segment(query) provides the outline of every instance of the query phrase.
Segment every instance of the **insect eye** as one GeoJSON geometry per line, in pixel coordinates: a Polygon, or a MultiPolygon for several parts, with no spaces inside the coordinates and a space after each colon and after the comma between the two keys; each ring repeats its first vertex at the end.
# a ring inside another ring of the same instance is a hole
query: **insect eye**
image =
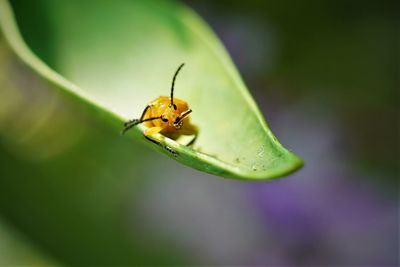
{"type": "Polygon", "coordinates": [[[174,104],[169,104],[169,108],[172,108],[173,106],[174,110],[177,110],[177,106],[174,104]]]}
{"type": "Polygon", "coordinates": [[[161,115],[161,120],[164,122],[168,122],[168,119],[166,117],[162,116],[161,115]]]}

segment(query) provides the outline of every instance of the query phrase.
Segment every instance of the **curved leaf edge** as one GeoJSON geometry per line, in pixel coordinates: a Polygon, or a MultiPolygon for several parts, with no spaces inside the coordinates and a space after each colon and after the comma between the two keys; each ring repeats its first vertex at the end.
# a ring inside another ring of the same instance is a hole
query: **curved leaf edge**
{"type": "MultiPolygon", "coordinates": [[[[243,82],[224,48],[219,42],[205,42],[209,45],[209,49],[215,53],[216,58],[222,61],[230,74],[234,79],[241,93],[253,110],[266,133],[279,147],[286,156],[288,160],[288,164],[278,169],[261,171],[248,171],[235,165],[222,161],[217,158],[195,150],[189,147],[182,145],[175,141],[159,134],[154,137],[162,144],[182,153],[176,158],[168,152],[153,143],[147,142],[146,143],[167,155],[186,165],[208,173],[225,177],[247,180],[263,180],[280,178],[290,174],[301,168],[304,164],[303,160],[282,146],[277,140],[269,128],[265,120],[243,82]],[[199,166],[190,162],[194,159],[203,164],[199,166]]],[[[8,0],[0,0],[0,30],[3,34],[11,49],[23,63],[63,92],[88,105],[96,110],[100,111],[106,116],[118,120],[122,123],[126,120],[111,110],[105,108],[99,101],[95,101],[78,86],[65,78],[52,69],[37,56],[31,50],[25,42],[18,28],[14,14],[10,4],[8,0]]],[[[203,40],[216,39],[217,38],[213,31],[204,24],[201,19],[194,11],[185,6],[183,14],[187,16],[191,24],[186,25],[203,40]],[[206,35],[214,37],[212,38],[205,38],[206,35]]],[[[143,134],[145,127],[140,125],[134,129],[136,137],[139,133],[143,134]]]]}

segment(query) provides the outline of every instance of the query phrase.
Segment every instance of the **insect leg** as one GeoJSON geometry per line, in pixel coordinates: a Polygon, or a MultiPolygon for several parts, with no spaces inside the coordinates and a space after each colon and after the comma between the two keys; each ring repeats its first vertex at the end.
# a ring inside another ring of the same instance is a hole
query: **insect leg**
{"type": "Polygon", "coordinates": [[[151,138],[148,136],[144,135],[145,138],[155,144],[158,145],[162,146],[160,142],[151,138]]]}
{"type": "Polygon", "coordinates": [[[198,134],[196,133],[193,138],[186,146],[190,146],[193,145],[196,140],[198,136],[198,134]]]}
{"type": "Polygon", "coordinates": [[[148,128],[144,133],[145,138],[156,144],[160,146],[164,149],[171,153],[176,157],[178,154],[174,150],[167,146],[165,146],[156,140],[155,140],[149,137],[161,131],[162,131],[163,128],[161,127],[150,127],[152,128],[148,128]]]}
{"type": "Polygon", "coordinates": [[[164,149],[171,153],[175,157],[179,156],[178,155],[178,153],[169,147],[167,146],[162,145],[159,141],[153,139],[148,136],[144,135],[145,138],[155,144],[160,146],[164,149]]]}
{"type": "Polygon", "coordinates": [[[181,129],[180,128],[180,133],[183,135],[194,135],[193,139],[187,144],[186,145],[186,146],[190,146],[194,144],[194,143],[197,139],[199,130],[198,129],[195,125],[188,123],[184,123],[181,129]]]}

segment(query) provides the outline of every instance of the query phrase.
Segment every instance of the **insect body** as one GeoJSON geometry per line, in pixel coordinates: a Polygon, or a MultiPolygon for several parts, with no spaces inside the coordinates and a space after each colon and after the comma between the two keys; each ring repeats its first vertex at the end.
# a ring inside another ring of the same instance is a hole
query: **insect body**
{"type": "MultiPolygon", "coordinates": [[[[196,139],[198,130],[195,125],[191,124],[189,115],[192,111],[185,101],[173,97],[175,80],[179,72],[184,65],[185,64],[181,64],[175,73],[172,83],[170,97],[164,96],[159,97],[147,105],[139,119],[134,119],[129,121],[124,124],[125,127],[122,132],[123,133],[135,126],[141,123],[148,128],[144,131],[144,136],[149,140],[157,144],[161,144],[158,142],[150,137],[158,132],[172,139],[176,139],[181,135],[194,135],[194,138],[186,145],[192,145],[196,139]]],[[[175,154],[172,150],[171,152],[175,154]]]]}

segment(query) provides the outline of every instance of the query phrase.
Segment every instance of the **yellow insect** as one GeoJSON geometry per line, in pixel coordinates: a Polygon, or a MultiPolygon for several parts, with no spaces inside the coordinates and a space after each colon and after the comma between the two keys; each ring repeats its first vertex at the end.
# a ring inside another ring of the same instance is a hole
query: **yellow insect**
{"type": "MultiPolygon", "coordinates": [[[[144,132],[144,136],[149,140],[159,145],[159,142],[151,138],[152,135],[160,133],[170,138],[175,139],[182,135],[194,135],[193,139],[187,144],[189,146],[193,144],[197,137],[198,129],[195,125],[191,124],[189,115],[192,111],[189,107],[186,101],[180,99],[174,98],[174,86],[177,75],[184,65],[185,64],[181,64],[176,71],[173,77],[170,95],[170,97],[164,96],[159,97],[147,105],[139,119],[134,119],[130,120],[124,124],[123,134],[133,127],[141,123],[148,128],[144,132]]],[[[165,148],[176,155],[176,153],[167,147],[165,148]]]]}

